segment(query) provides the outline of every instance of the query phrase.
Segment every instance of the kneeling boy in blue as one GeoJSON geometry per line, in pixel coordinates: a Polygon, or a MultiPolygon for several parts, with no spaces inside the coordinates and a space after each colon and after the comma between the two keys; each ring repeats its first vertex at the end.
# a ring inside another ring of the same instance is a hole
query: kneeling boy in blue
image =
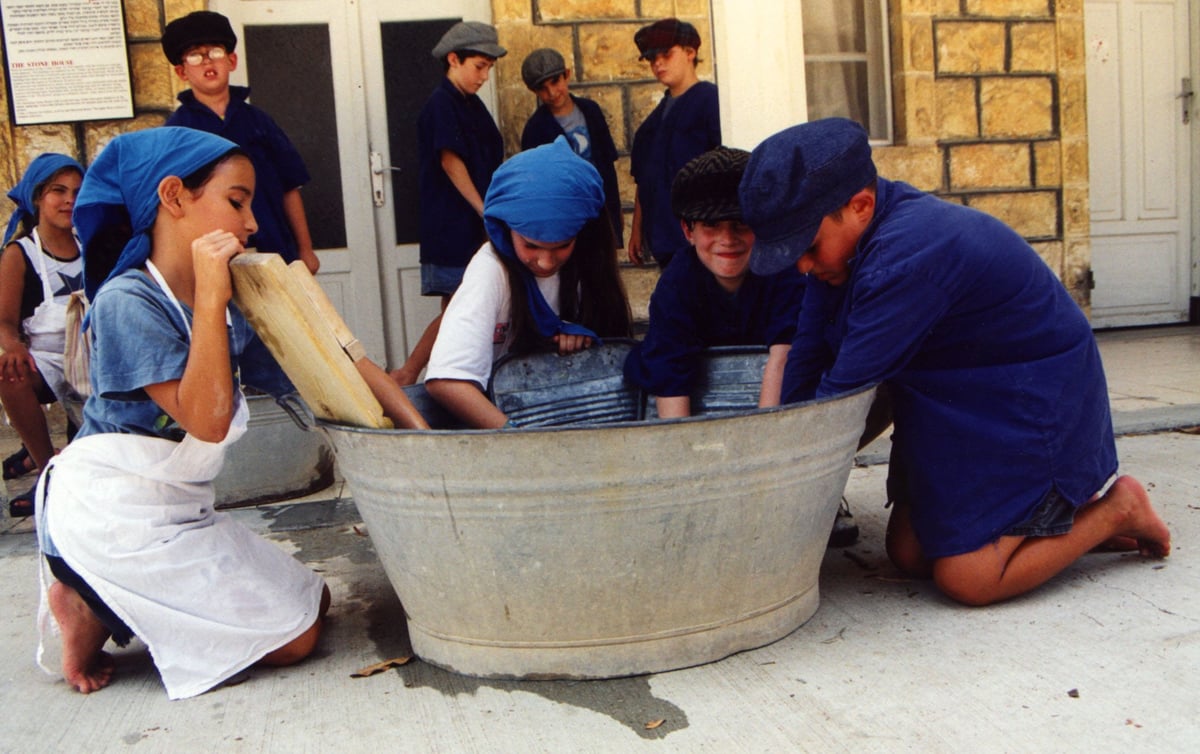
{"type": "Polygon", "coordinates": [[[865,130],[855,122],[836,118],[802,124],[769,137],[753,151],[739,190],[744,214],[757,235],[751,265],[760,274],[795,267],[810,277],[785,374],[784,401],[836,395],[878,382],[889,387],[895,426],[888,484],[892,506],[886,541],[889,557],[902,572],[931,577],[945,594],[968,605],[990,604],[1032,590],[1096,547],[1139,549],[1144,556],[1163,557],[1170,552],[1170,534],[1138,481],[1125,475],[1105,487],[1118,468],[1106,383],[1098,349],[1086,317],[1048,266],[1017,233],[989,215],[878,177],[865,130]]]}
{"type": "Polygon", "coordinates": [[[177,95],[181,105],[168,119],[165,125],[186,127],[208,132],[227,138],[246,151],[254,167],[258,183],[251,207],[259,226],[249,244],[259,251],[277,253],[287,261],[301,260],[314,275],[319,270],[319,261],[313,248],[300,188],[311,179],[303,160],[288,137],[269,115],[249,103],[250,88],[229,85],[230,73],[237,67],[236,38],[227,17],[211,11],[196,11],[169,23],[165,28],[161,43],[165,55],[174,66],[176,75],[192,87],[177,95]]]}
{"type": "Polygon", "coordinates": [[[574,151],[592,163],[601,175],[604,187],[606,211],[611,220],[617,247],[623,247],[623,218],[617,178],[614,164],[618,155],[604,114],[599,105],[592,100],[569,93],[571,70],[557,50],[542,48],[531,52],[522,63],[522,77],[526,86],[537,95],[540,105],[526,122],[521,139],[522,150],[551,143],[560,135],[566,136],[574,151]]]}

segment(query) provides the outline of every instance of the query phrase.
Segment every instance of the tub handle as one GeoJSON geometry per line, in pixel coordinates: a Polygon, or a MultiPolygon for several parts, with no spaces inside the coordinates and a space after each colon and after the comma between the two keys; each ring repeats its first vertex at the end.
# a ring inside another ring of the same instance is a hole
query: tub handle
{"type": "Polygon", "coordinates": [[[300,429],[306,432],[314,431],[318,429],[314,415],[297,393],[293,392],[283,396],[276,398],[276,403],[292,420],[300,429]]]}

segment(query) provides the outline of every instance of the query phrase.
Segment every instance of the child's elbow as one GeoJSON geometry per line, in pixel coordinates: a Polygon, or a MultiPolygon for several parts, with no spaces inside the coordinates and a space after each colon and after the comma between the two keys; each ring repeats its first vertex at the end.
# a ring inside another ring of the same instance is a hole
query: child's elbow
{"type": "Polygon", "coordinates": [[[187,433],[191,435],[197,439],[209,443],[219,443],[225,440],[228,434],[230,424],[226,423],[223,427],[215,426],[198,428],[187,433]]]}

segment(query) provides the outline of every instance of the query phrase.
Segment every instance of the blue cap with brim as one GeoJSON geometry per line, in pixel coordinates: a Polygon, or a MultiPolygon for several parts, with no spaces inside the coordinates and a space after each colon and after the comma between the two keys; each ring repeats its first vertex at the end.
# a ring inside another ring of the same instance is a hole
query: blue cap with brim
{"type": "Polygon", "coordinates": [[[750,265],[755,274],[771,274],[794,264],[810,246],[824,217],[840,208],[877,177],[867,133],[859,123],[843,118],[829,118],[794,126],[769,137],[753,150],[739,187],[739,195],[744,221],[756,232],[750,265]]]}

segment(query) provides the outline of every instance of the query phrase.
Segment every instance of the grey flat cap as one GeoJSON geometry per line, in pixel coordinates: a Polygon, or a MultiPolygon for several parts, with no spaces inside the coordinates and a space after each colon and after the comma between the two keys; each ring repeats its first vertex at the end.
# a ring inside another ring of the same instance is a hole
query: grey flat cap
{"type": "Polygon", "coordinates": [[[485,23],[476,21],[458,22],[446,32],[431,51],[434,58],[443,59],[452,51],[467,50],[480,53],[493,58],[499,58],[507,55],[507,50],[498,44],[498,36],[495,28],[485,23]]]}

